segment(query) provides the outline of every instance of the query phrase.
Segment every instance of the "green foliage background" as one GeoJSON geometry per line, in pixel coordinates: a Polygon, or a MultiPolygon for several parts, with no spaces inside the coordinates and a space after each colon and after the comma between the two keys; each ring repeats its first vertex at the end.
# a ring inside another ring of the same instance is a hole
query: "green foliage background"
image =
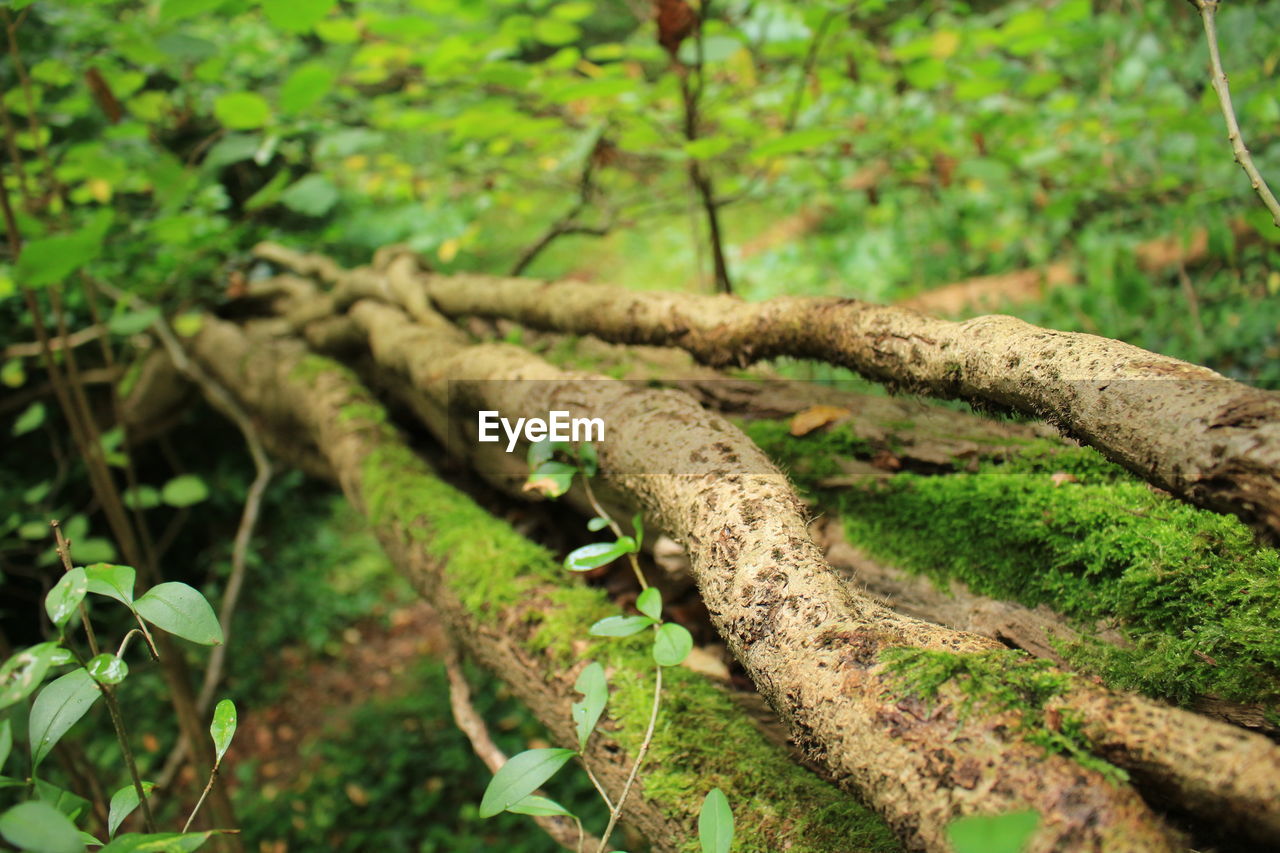
{"type": "MultiPolygon", "coordinates": [[[[80,273],[143,297],[173,315],[227,308],[237,273],[258,274],[247,253],[263,238],[320,250],[352,265],[392,242],[421,251],[439,271],[505,272],[562,215],[607,235],[562,237],[535,260],[530,275],[579,275],[638,288],[707,289],[705,236],[687,178],[691,159],[713,177],[725,220],[730,268],[744,298],[826,293],[890,302],[958,279],[1068,259],[1081,281],[1017,312],[1034,323],[1113,336],[1266,385],[1280,383],[1280,241],[1231,156],[1205,70],[1203,35],[1190,4],[1073,0],[994,2],[716,2],[701,45],[705,84],[697,139],[686,137],[679,78],[640,0],[145,0],[0,1],[15,49],[0,56],[4,186],[25,244],[21,262],[0,254],[0,346],[34,340],[33,320],[19,288],[36,288],[43,322],[53,324],[48,295],[62,297],[73,329],[95,323],[80,273]],[[1151,237],[1188,236],[1207,228],[1210,262],[1181,272],[1141,272],[1133,249],[1151,237]],[[766,240],[773,225],[820,210],[816,226],[796,239],[766,240]],[[1239,244],[1229,224],[1241,218],[1258,236],[1239,244]]],[[[480,788],[437,797],[396,787],[409,776],[403,761],[433,761],[449,779],[476,772],[455,736],[402,724],[445,716],[439,673],[431,671],[421,692],[358,709],[314,755],[328,768],[312,780],[297,815],[260,800],[245,810],[246,838],[268,841],[286,834],[334,849],[482,849],[495,842],[467,810],[480,788]],[[378,813],[367,833],[338,837],[331,828],[364,826],[339,777],[369,755],[368,729],[397,731],[397,761],[370,796],[403,804],[402,813],[378,813]],[[415,848],[394,827],[445,827],[415,848]]],[[[82,563],[117,558],[33,355],[0,356],[0,570],[0,615],[14,644],[38,632],[29,615],[55,561],[45,520],[62,517],[82,563]]],[[[299,546],[268,546],[271,583],[245,606],[229,688],[248,705],[276,700],[280,690],[257,664],[288,644],[321,658],[341,645],[342,630],[386,605],[369,587],[391,583],[372,550],[325,507],[295,506],[305,486],[293,476],[274,486],[266,512],[299,546]],[[316,576],[349,595],[314,595],[316,576]]],[[[250,474],[235,437],[197,412],[166,448],[136,453],[142,483],[130,496],[156,529],[172,528],[178,575],[216,592],[226,574],[228,543],[250,474]]],[[[1262,173],[1280,181],[1280,3],[1226,2],[1218,20],[1240,123],[1262,173]]],[[[140,363],[151,314],[103,300],[108,339],[127,367],[140,363]]],[[[103,436],[109,462],[122,469],[125,437],[116,429],[103,436]]],[[[145,720],[156,694],[139,686],[131,713],[145,720]]],[[[91,757],[111,766],[113,745],[90,742],[91,757]]],[[[678,55],[689,66],[698,59],[689,40],[678,55]]],[[[512,728],[532,737],[527,717],[512,728]]]]}

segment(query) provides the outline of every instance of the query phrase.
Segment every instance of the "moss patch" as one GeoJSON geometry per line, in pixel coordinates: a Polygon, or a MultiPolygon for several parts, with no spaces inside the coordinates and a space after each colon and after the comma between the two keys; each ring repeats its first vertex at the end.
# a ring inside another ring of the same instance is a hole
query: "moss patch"
{"type": "Polygon", "coordinates": [[[976,592],[1033,606],[1044,604],[1067,616],[1088,636],[1097,625],[1116,626],[1132,645],[1125,649],[1088,638],[1062,650],[1074,666],[1102,677],[1110,685],[1185,705],[1200,694],[1280,708],[1280,558],[1276,549],[1258,547],[1251,532],[1237,519],[1193,507],[1154,491],[1089,448],[1061,448],[1049,443],[1029,447],[1004,462],[985,462],[976,472],[929,476],[905,473],[863,488],[824,490],[815,485],[830,463],[810,461],[807,467],[789,461],[808,454],[832,453],[830,438],[819,444],[756,428],[753,435],[771,455],[785,463],[822,511],[841,516],[848,538],[881,559],[933,578],[942,589],[954,577],[976,592]]]}
{"type": "Polygon", "coordinates": [[[870,443],[857,437],[848,427],[843,426],[817,431],[798,439],[791,435],[789,421],[762,419],[744,422],[741,426],[748,436],[799,482],[812,482],[842,473],[838,459],[868,459],[875,450],[870,443]]]}
{"type": "MultiPolygon", "coordinates": [[[[376,438],[362,465],[362,488],[367,514],[374,526],[393,525],[409,532],[428,554],[446,563],[445,582],[477,620],[488,621],[507,608],[519,606],[537,623],[528,646],[567,668],[587,658],[601,662],[609,675],[611,692],[607,714],[609,734],[633,754],[640,744],[649,715],[654,681],[648,634],[617,640],[588,637],[587,628],[596,620],[618,612],[604,592],[575,582],[546,550],[528,540],[437,477],[368,406],[380,408],[370,397],[356,393],[345,409],[343,421],[352,429],[369,430],[376,438]]],[[[708,789],[721,786],[732,804],[752,804],[752,818],[739,821],[734,850],[757,853],[776,849],[776,838],[783,833],[794,840],[793,851],[893,851],[901,849],[885,823],[866,807],[791,762],[765,739],[722,691],[693,672],[678,668],[666,671],[660,723],[643,773],[645,795],[675,821],[696,813],[708,789]]],[[[685,849],[698,850],[694,840],[685,849]]]]}
{"type": "Polygon", "coordinates": [[[1083,766],[1101,773],[1112,782],[1126,782],[1129,774],[1090,753],[1080,718],[1068,713],[1047,710],[1047,702],[1069,690],[1073,676],[1055,670],[1050,662],[1036,659],[1016,650],[997,650],[973,654],[965,654],[909,648],[887,650],[882,656],[887,672],[902,690],[930,703],[939,701],[947,685],[953,685],[959,694],[958,713],[962,720],[975,711],[986,714],[1010,711],[1018,713],[1020,734],[1029,742],[1039,745],[1048,752],[1065,755],[1083,766]]]}

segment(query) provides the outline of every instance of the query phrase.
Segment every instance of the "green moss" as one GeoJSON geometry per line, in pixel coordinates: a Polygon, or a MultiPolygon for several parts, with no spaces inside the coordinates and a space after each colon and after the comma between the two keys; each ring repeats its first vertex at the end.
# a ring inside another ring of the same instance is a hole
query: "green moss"
{"type": "Polygon", "coordinates": [[[1087,637],[1063,650],[1074,666],[1101,676],[1108,684],[1186,705],[1199,694],[1277,706],[1280,698],[1280,553],[1257,546],[1250,531],[1235,518],[1200,510],[1156,492],[1088,449],[1051,450],[1034,446],[1003,464],[985,463],[978,472],[933,476],[902,474],[867,488],[822,491],[813,486],[816,477],[801,477],[823,510],[841,516],[849,539],[880,558],[934,578],[942,588],[954,577],[980,593],[1033,606],[1044,604],[1072,619],[1087,637]],[[1097,625],[1116,626],[1132,645],[1122,648],[1091,639],[1097,625]],[[1059,471],[1076,479],[1064,483],[1059,471]]]}
{"type": "Polygon", "coordinates": [[[387,416],[385,409],[375,403],[361,402],[355,402],[345,407],[339,412],[338,420],[343,423],[351,421],[361,420],[371,423],[381,424],[386,422],[387,416]]]}
{"type": "Polygon", "coordinates": [[[742,428],[751,439],[800,482],[811,482],[842,473],[839,463],[840,458],[869,458],[874,450],[870,443],[857,437],[848,427],[841,426],[808,434],[801,439],[791,436],[788,421],[762,419],[743,423],[742,428]]]}
{"type": "Polygon", "coordinates": [[[947,685],[952,685],[959,694],[958,712],[962,720],[974,712],[987,714],[1017,712],[1022,737],[1052,753],[1064,755],[1116,782],[1127,781],[1128,773],[1091,754],[1079,717],[1058,711],[1051,716],[1047,711],[1047,703],[1070,688],[1072,676],[1055,670],[1050,662],[1036,659],[1016,650],[995,650],[988,652],[965,654],[909,648],[896,648],[881,654],[887,672],[901,690],[932,703],[942,698],[947,685]]]}
{"type": "MultiPolygon", "coordinates": [[[[371,399],[360,397],[344,408],[344,421],[353,428],[376,430],[391,440],[377,443],[362,465],[362,488],[368,517],[376,527],[390,524],[409,532],[430,555],[445,562],[444,580],[469,612],[486,623],[508,608],[521,607],[534,625],[526,647],[567,668],[587,659],[600,661],[610,676],[609,734],[633,754],[641,743],[652,703],[654,670],[648,633],[620,640],[588,637],[589,625],[618,611],[603,591],[577,583],[546,550],[529,541],[434,475],[430,468],[395,437],[371,399]]],[[[752,821],[740,821],[734,848],[743,853],[764,853],[777,848],[773,840],[782,832],[796,841],[792,851],[894,851],[900,849],[889,828],[868,808],[794,764],[765,740],[736,705],[717,687],[686,669],[665,670],[662,713],[643,775],[644,793],[675,821],[696,814],[708,789],[721,786],[732,803],[752,803],[752,821]]],[[[685,849],[699,849],[693,840],[685,849]]]]}

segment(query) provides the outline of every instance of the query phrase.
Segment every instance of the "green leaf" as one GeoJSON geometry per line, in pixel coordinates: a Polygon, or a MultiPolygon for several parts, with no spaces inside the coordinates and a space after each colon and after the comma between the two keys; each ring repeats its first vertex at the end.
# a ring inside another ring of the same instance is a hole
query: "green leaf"
{"type": "Polygon", "coordinates": [[[14,422],[11,433],[15,437],[31,432],[40,427],[44,422],[46,415],[46,408],[43,402],[36,401],[30,404],[14,422]]]}
{"type": "Polygon", "coordinates": [[[196,643],[207,645],[217,645],[223,642],[222,630],[212,608],[207,601],[197,590],[186,584],[178,582],[166,582],[153,587],[135,602],[136,612],[149,622],[175,635],[196,643]]]}
{"type": "Polygon", "coordinates": [[[573,817],[572,813],[556,802],[548,798],[535,795],[529,795],[507,808],[506,811],[513,813],[535,816],[562,816],[573,817]]]}
{"type": "Polygon", "coordinates": [[[233,702],[229,699],[223,699],[216,705],[211,725],[210,731],[215,747],[215,764],[220,763],[231,743],[237,728],[237,710],[233,702]]]}
{"type": "Polygon", "coordinates": [[[731,149],[736,141],[733,137],[725,135],[719,135],[694,140],[685,143],[683,147],[686,154],[695,159],[703,160],[715,157],[731,149]]]}
{"type": "Polygon", "coordinates": [[[624,637],[633,635],[655,624],[655,620],[646,616],[613,616],[600,620],[592,625],[589,630],[589,634],[593,636],[624,637]]]}
{"type": "Polygon", "coordinates": [[[693,640],[689,631],[679,624],[669,622],[660,626],[654,637],[653,652],[653,658],[660,666],[675,666],[681,664],[692,650],[693,640]]]}
{"type": "Polygon", "coordinates": [[[552,17],[575,22],[582,20],[590,16],[595,11],[595,4],[586,0],[575,0],[571,2],[560,3],[550,9],[552,17]]]}
{"type": "Polygon", "coordinates": [[[91,707],[101,695],[101,691],[86,669],[78,668],[52,682],[38,694],[31,708],[28,727],[33,769],[38,766],[62,737],[91,707]]]}
{"type": "Polygon", "coordinates": [[[132,567],[107,563],[96,563],[85,568],[89,592],[113,598],[131,607],[133,602],[136,573],[132,567]]]}
{"type": "Polygon", "coordinates": [[[320,217],[329,212],[337,202],[339,196],[337,187],[327,178],[318,174],[309,174],[285,189],[280,196],[280,202],[290,209],[307,216],[320,217]]]}
{"type": "Polygon", "coordinates": [[[558,46],[569,44],[578,39],[582,32],[574,23],[558,18],[542,18],[535,22],[533,28],[534,36],[540,41],[547,45],[558,46]]]}
{"type": "Polygon", "coordinates": [[[970,816],[957,819],[947,826],[947,835],[956,853],[1023,853],[1039,826],[1041,817],[1035,810],[1026,810],[993,816],[970,816]]]}
{"type": "Polygon", "coordinates": [[[37,689],[49,669],[54,663],[54,656],[61,650],[57,643],[45,642],[14,654],[0,667],[0,710],[24,699],[37,689]]]}
{"type": "Polygon", "coordinates": [[[575,690],[584,696],[583,700],[576,701],[570,706],[579,742],[580,749],[585,749],[586,743],[599,720],[607,703],[608,697],[608,687],[603,667],[597,662],[592,662],[585,667],[579,675],[575,683],[575,690]]]}
{"type": "Polygon", "coordinates": [[[49,804],[38,801],[29,801],[13,807],[0,816],[0,836],[20,850],[35,851],[39,853],[81,853],[86,849],[77,829],[68,817],[49,804]]]}
{"type": "MultiPolygon", "coordinates": [[[[139,806],[140,802],[136,788],[130,784],[115,792],[110,799],[108,825],[108,836],[112,837],[123,821],[139,806]]],[[[156,784],[144,781],[142,785],[145,793],[149,796],[156,784]]]]}
{"type": "Polygon", "coordinates": [[[261,146],[261,141],[258,135],[242,134],[229,134],[222,139],[209,149],[203,160],[201,165],[207,169],[214,170],[239,162],[253,158],[261,146]]]}
{"type": "Polygon", "coordinates": [[[813,128],[794,132],[773,140],[763,143],[752,150],[751,156],[758,158],[777,156],[799,152],[820,146],[844,136],[845,132],[837,130],[813,128]]]}
{"type": "Polygon", "coordinates": [[[87,799],[42,779],[35,779],[35,788],[39,800],[52,806],[69,818],[74,821],[89,808],[90,804],[87,799]]]}
{"type": "Polygon", "coordinates": [[[160,492],[153,487],[145,484],[135,488],[127,489],[122,495],[122,500],[129,509],[150,509],[160,505],[161,501],[160,492]]]}
{"type": "Polygon", "coordinates": [[[729,853],[734,835],[734,819],[727,798],[719,788],[713,788],[705,797],[700,811],[698,825],[699,837],[702,853],[729,853]]]}
{"type": "Polygon", "coordinates": [[[209,12],[220,6],[223,0],[164,0],[159,13],[159,22],[164,23],[170,23],[209,12]]]}
{"type": "Polygon", "coordinates": [[[573,477],[577,470],[575,466],[559,462],[550,461],[543,463],[529,475],[524,486],[524,491],[536,491],[552,498],[559,497],[570,489],[573,477]]]}
{"type": "Polygon", "coordinates": [[[110,653],[101,653],[88,661],[86,668],[93,679],[102,684],[112,685],[120,683],[127,677],[129,670],[126,662],[110,653]]]}
{"type": "Polygon", "coordinates": [[[643,513],[637,512],[632,518],[632,522],[637,553],[639,552],[643,543],[645,531],[643,513]]]}
{"type": "Polygon", "coordinates": [[[182,508],[194,505],[204,501],[209,496],[209,490],[203,479],[196,475],[187,474],[176,477],[168,481],[162,489],[161,496],[164,502],[170,506],[182,508]]]}
{"type": "Polygon", "coordinates": [[[617,541],[594,543],[576,549],[568,554],[564,561],[564,566],[571,571],[582,572],[591,570],[606,565],[621,556],[630,552],[635,541],[629,537],[623,537],[617,541]]]}
{"type": "Polygon", "coordinates": [[[289,32],[300,33],[307,31],[326,16],[336,0],[263,0],[262,8],[268,19],[273,25],[289,32]]]}
{"type": "Polygon", "coordinates": [[[486,788],[479,809],[479,816],[483,818],[492,817],[504,811],[530,794],[550,778],[577,753],[572,750],[557,748],[527,750],[512,757],[495,775],[486,788]]]}
{"type": "Polygon", "coordinates": [[[123,313],[113,316],[107,323],[109,331],[114,334],[124,336],[129,336],[141,333],[151,326],[161,315],[159,308],[152,307],[143,310],[123,313]]]}
{"type": "Polygon", "coordinates": [[[636,606],[642,613],[656,621],[660,620],[663,603],[660,591],[654,587],[649,587],[641,592],[636,601],[636,606]]]}
{"type": "Polygon", "coordinates": [[[210,831],[194,833],[156,833],[152,834],[130,833],[118,837],[95,853],[188,853],[201,847],[215,833],[210,831]]]}
{"type": "Polygon", "coordinates": [[[527,452],[527,460],[529,469],[532,473],[545,463],[551,461],[557,451],[569,451],[571,446],[564,442],[553,442],[546,438],[538,441],[531,443],[527,452]]]}
{"type": "Polygon", "coordinates": [[[252,92],[234,92],[219,96],[214,103],[214,116],[226,127],[233,130],[247,130],[259,128],[267,124],[271,117],[271,109],[269,103],[262,96],[252,92]]]}
{"type": "Polygon", "coordinates": [[[74,613],[86,595],[88,582],[85,570],[78,567],[64,573],[45,598],[45,609],[52,623],[61,629],[74,613]]]}
{"type": "Polygon", "coordinates": [[[279,105],[282,110],[289,113],[299,113],[320,102],[332,89],[337,79],[337,74],[327,65],[321,62],[311,62],[301,65],[292,72],[281,88],[279,96],[279,105]]]}
{"type": "Polygon", "coordinates": [[[12,745],[12,729],[10,719],[0,720],[0,769],[2,769],[11,751],[12,745]]]}
{"type": "Polygon", "coordinates": [[[24,246],[15,269],[15,277],[21,285],[28,287],[42,287],[61,281],[81,267],[98,257],[102,250],[106,233],[112,222],[112,212],[104,210],[75,232],[50,236],[28,242],[24,246]]]}
{"type": "Polygon", "coordinates": [[[597,532],[607,527],[609,523],[608,519],[601,517],[594,517],[588,521],[587,525],[588,531],[597,532]]]}

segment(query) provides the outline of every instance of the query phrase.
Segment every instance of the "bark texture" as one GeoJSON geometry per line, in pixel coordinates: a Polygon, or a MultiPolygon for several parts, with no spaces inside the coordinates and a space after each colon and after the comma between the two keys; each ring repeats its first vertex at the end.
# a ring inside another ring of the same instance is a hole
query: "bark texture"
{"type": "MultiPolygon", "coordinates": [[[[320,271],[340,284],[326,310],[350,303],[349,316],[366,335],[377,365],[402,376],[439,405],[461,387],[474,403],[515,416],[566,408],[607,421],[612,432],[601,450],[602,472],[685,545],[714,624],[801,744],[843,784],[866,795],[912,847],[945,850],[944,827],[957,815],[1030,806],[1049,816],[1035,849],[1172,850],[1179,842],[1127,786],[1111,786],[1099,773],[1058,755],[1048,755],[1018,735],[1019,711],[965,715],[962,698],[953,690],[932,707],[902,689],[882,664],[881,653],[904,648],[976,654],[996,647],[990,641],[902,617],[852,592],[835,577],[809,536],[800,504],[785,479],[738,430],[678,393],[649,391],[561,372],[514,346],[468,344],[466,337],[427,307],[419,277],[394,263],[388,273],[320,271]],[[652,476],[654,460],[678,460],[679,475],[652,476]],[[375,296],[403,306],[406,311],[360,296],[375,296]]],[[[1059,700],[1064,709],[1084,716],[1092,746],[1112,761],[1155,783],[1187,808],[1240,832],[1280,839],[1280,750],[1263,738],[1130,696],[1118,696],[1076,680],[1059,700]]]]}
{"type": "MultiPolygon", "coordinates": [[[[677,346],[712,366],[743,365],[780,355],[814,359],[846,367],[893,387],[1015,411],[1042,418],[1154,484],[1199,505],[1237,515],[1273,539],[1280,538],[1280,396],[1232,381],[1213,371],[1106,338],[1043,329],[1009,316],[991,315],[955,323],[903,309],[846,299],[784,297],[748,304],[733,297],[634,291],[610,286],[469,275],[440,276],[418,272],[416,301],[427,299],[444,314],[501,317],[535,327],[597,336],[614,342],[677,346]]],[[[267,246],[258,249],[263,257],[333,281],[353,281],[330,262],[267,246]]],[[[354,290],[370,296],[393,288],[385,276],[367,269],[354,290]]],[[[393,285],[402,294],[413,290],[411,281],[393,285]]]]}
{"type": "MultiPolygon", "coordinates": [[[[576,584],[540,549],[523,540],[460,493],[437,480],[429,467],[408,451],[374,399],[338,364],[308,354],[295,342],[257,341],[236,327],[209,317],[191,344],[193,355],[237,397],[279,445],[303,439],[319,448],[351,503],[368,515],[385,549],[479,662],[499,674],[565,746],[576,745],[569,705],[576,695],[573,685],[586,643],[560,634],[570,626],[559,621],[592,614],[599,619],[611,610],[598,593],[576,584]]],[[[836,791],[789,762],[784,751],[768,744],[723,694],[689,671],[679,670],[668,676],[674,692],[687,694],[700,708],[669,701],[661,719],[662,735],[683,759],[683,765],[662,767],[662,786],[650,786],[645,772],[629,800],[626,818],[661,850],[688,850],[694,846],[696,815],[703,791],[693,787],[705,780],[730,792],[740,821],[746,825],[745,849],[811,851],[842,849],[892,850],[894,845],[874,817],[836,791]],[[740,748],[730,755],[716,745],[719,738],[730,737],[740,748]],[[810,808],[819,818],[793,812],[801,802],[810,808]],[[718,731],[706,731],[706,719],[717,721],[718,731]]],[[[653,685],[646,652],[615,642],[588,648],[610,671],[626,662],[625,686],[615,682],[611,703],[612,729],[590,741],[585,760],[613,796],[622,788],[645,724],[644,716],[618,712],[624,690],[639,694],[645,707],[653,685]]]]}
{"type": "MultiPolygon", "coordinates": [[[[900,616],[854,595],[834,577],[809,537],[798,500],[784,479],[736,429],[676,393],[636,391],[619,383],[586,382],[553,369],[517,348],[498,345],[466,346],[455,333],[438,335],[390,307],[366,300],[353,306],[351,315],[368,332],[374,356],[383,367],[403,373],[428,394],[440,394],[444,383],[470,383],[485,405],[506,412],[530,413],[571,406],[578,412],[602,416],[615,430],[601,449],[602,469],[618,487],[639,499],[648,512],[687,544],[705,602],[719,631],[806,750],[844,784],[867,795],[911,846],[945,850],[944,827],[958,814],[1031,806],[1054,816],[1054,823],[1038,842],[1038,850],[1064,845],[1118,849],[1165,849],[1177,843],[1128,789],[1109,786],[1099,775],[1059,756],[1048,756],[1016,735],[1016,713],[965,717],[954,702],[918,717],[899,708],[923,709],[895,687],[878,658],[883,650],[907,647],[963,652],[986,651],[996,644],[900,616]],[[623,473],[650,470],[654,459],[681,459],[687,472],[673,477],[623,473]],[[500,379],[542,380],[537,382],[494,382],[500,379]]],[[[1151,712],[1150,724],[1125,732],[1107,729],[1116,738],[1169,740],[1159,729],[1178,725],[1181,713],[1125,697],[1151,712]]],[[[1238,766],[1253,743],[1241,734],[1231,761],[1238,766]]],[[[1166,766],[1166,776],[1177,777],[1182,771],[1166,766]]]]}

